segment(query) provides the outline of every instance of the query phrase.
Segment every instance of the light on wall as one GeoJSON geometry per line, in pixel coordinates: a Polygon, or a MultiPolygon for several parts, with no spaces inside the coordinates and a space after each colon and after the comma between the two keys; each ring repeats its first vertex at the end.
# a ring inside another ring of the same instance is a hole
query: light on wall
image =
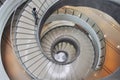
{"type": "Polygon", "coordinates": [[[104,38],[108,37],[106,36],[108,35],[104,35],[104,38]]]}
{"type": "Polygon", "coordinates": [[[120,45],[118,45],[117,48],[120,49],[120,45]]]}

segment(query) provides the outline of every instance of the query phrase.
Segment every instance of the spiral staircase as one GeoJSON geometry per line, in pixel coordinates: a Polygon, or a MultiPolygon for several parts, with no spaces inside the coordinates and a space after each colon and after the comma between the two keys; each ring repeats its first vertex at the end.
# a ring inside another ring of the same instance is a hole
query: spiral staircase
{"type": "MultiPolygon", "coordinates": [[[[99,20],[97,22],[91,15],[87,15],[90,13],[88,11],[86,14],[84,9],[88,10],[86,11],[93,10],[92,8],[88,9],[83,7],[83,5],[85,5],[89,7],[92,3],[88,4],[86,2],[79,0],[73,1],[75,0],[17,0],[12,2],[12,0],[10,1],[6,0],[4,4],[2,1],[0,2],[2,6],[0,10],[3,10],[3,14],[4,12],[8,8],[10,12],[5,12],[10,16],[6,15],[4,16],[8,19],[2,18],[1,25],[0,26],[5,25],[6,25],[5,29],[1,28],[1,34],[2,38],[1,42],[1,55],[2,59],[1,70],[4,74],[0,74],[2,78],[2,80],[33,80],[99,80],[97,79],[103,80],[107,80],[114,79],[119,80],[120,78],[118,74],[119,74],[119,69],[112,76],[106,77],[105,75],[101,77],[98,78],[92,77],[103,70],[107,72],[105,68],[106,61],[105,60],[108,55],[106,45],[107,44],[105,38],[106,38],[104,34],[105,32],[101,26],[99,20]],[[6,9],[4,5],[9,6],[11,7],[7,8],[6,9]],[[13,6],[11,4],[14,2],[13,6]],[[3,24],[2,22],[3,20],[4,22],[3,24]],[[3,33],[2,29],[4,29],[3,33]],[[81,2],[78,4],[76,3],[81,2]]],[[[109,13],[110,16],[114,17],[114,19],[110,17],[113,21],[112,22],[119,26],[120,19],[116,12],[113,16],[113,14],[106,11],[104,12],[109,13]]],[[[107,1],[103,1],[108,4],[109,2],[116,7],[112,9],[120,9],[119,3],[115,3],[120,1],[111,1],[105,0],[107,1]]],[[[118,62],[117,68],[120,68],[119,67],[120,63],[118,62]]],[[[99,0],[97,0],[98,2],[93,1],[95,4],[99,2],[99,0]]],[[[99,8],[103,11],[106,9],[99,8]]],[[[100,12],[98,13],[102,14],[104,13],[100,12]]],[[[91,6],[94,7],[94,5],[91,6]]],[[[2,17],[1,15],[0,18],[2,17]]]]}

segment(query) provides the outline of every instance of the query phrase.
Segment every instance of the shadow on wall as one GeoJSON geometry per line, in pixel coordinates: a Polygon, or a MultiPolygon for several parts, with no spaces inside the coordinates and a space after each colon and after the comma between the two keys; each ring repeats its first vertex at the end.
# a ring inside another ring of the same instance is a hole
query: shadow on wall
{"type": "Polygon", "coordinates": [[[114,72],[114,73],[107,77],[101,80],[120,80],[120,68],[118,69],[114,72]]]}

